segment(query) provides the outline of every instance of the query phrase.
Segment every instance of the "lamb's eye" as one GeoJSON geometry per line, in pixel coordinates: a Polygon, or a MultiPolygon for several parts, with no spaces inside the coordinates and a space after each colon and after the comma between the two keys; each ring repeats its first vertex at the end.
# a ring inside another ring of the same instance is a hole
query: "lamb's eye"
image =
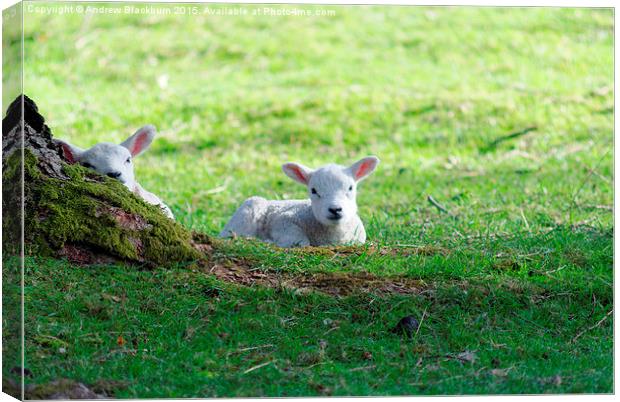
{"type": "Polygon", "coordinates": [[[348,190],[351,191],[352,191],[353,187],[352,185],[351,185],[348,190]]]}
{"type": "Polygon", "coordinates": [[[131,159],[129,156],[126,161],[126,163],[131,163],[131,159]]]}
{"type": "Polygon", "coordinates": [[[311,193],[320,197],[318,194],[318,193],[315,188],[312,188],[311,191],[311,193]]]}
{"type": "Polygon", "coordinates": [[[94,166],[86,162],[83,162],[81,163],[83,167],[94,169],[94,166]]]}

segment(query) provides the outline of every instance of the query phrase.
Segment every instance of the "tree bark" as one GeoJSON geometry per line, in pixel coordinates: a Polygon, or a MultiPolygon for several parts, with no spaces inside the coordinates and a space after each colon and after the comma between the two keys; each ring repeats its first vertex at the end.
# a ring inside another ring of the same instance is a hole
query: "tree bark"
{"type": "Polygon", "coordinates": [[[35,103],[26,96],[19,96],[9,107],[3,122],[2,160],[3,172],[3,247],[9,254],[19,254],[21,242],[21,225],[23,224],[24,254],[66,258],[72,262],[83,264],[120,262],[156,266],[208,258],[211,248],[207,235],[192,233],[178,223],[166,217],[158,207],[146,203],[117,181],[101,175],[90,169],[66,161],[59,145],[53,141],[51,132],[35,103]]]}

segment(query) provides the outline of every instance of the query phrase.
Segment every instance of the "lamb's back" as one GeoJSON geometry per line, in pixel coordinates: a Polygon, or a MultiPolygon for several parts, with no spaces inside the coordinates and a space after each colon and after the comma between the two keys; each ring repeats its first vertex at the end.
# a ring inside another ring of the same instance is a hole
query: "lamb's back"
{"type": "Polygon", "coordinates": [[[257,234],[259,238],[273,240],[273,230],[280,230],[288,225],[295,225],[305,230],[310,223],[315,220],[312,213],[310,200],[268,200],[261,207],[261,211],[257,215],[257,234]]]}

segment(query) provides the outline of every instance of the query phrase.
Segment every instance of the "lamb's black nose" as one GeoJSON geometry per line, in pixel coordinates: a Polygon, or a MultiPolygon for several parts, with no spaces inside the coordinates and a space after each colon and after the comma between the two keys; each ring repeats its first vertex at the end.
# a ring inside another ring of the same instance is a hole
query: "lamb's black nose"
{"type": "Polygon", "coordinates": [[[342,212],[342,208],[335,208],[331,207],[327,210],[332,214],[334,218],[338,218],[338,219],[342,217],[341,212],[342,212]]]}
{"type": "Polygon", "coordinates": [[[108,172],[107,175],[108,176],[112,178],[118,179],[121,175],[121,173],[119,172],[108,172]]]}

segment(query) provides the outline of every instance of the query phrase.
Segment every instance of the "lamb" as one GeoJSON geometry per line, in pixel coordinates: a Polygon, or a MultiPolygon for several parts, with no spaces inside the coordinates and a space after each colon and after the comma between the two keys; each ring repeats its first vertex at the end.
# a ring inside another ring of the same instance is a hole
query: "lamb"
{"type": "Polygon", "coordinates": [[[335,245],[365,243],[366,233],[362,222],[357,213],[356,194],[358,183],[372,173],[380,162],[376,156],[368,156],[347,167],[335,164],[329,164],[315,170],[297,163],[286,163],[282,167],[285,174],[308,188],[309,199],[301,200],[269,200],[255,196],[246,200],[237,210],[219,235],[221,237],[232,237],[236,236],[257,238],[284,248],[293,247],[335,245]]]}
{"type": "Polygon", "coordinates": [[[79,163],[85,167],[93,169],[99,173],[118,180],[126,186],[129,190],[143,199],[147,203],[159,206],[170,219],[175,219],[169,207],[165,204],[154,194],[147,191],[135,180],[132,159],[142,153],[152,142],[156,134],[156,128],[150,124],[141,128],[119,145],[110,143],[101,143],[94,145],[91,149],[84,150],[61,140],[57,140],[61,145],[65,158],[71,163],[79,163]]]}

